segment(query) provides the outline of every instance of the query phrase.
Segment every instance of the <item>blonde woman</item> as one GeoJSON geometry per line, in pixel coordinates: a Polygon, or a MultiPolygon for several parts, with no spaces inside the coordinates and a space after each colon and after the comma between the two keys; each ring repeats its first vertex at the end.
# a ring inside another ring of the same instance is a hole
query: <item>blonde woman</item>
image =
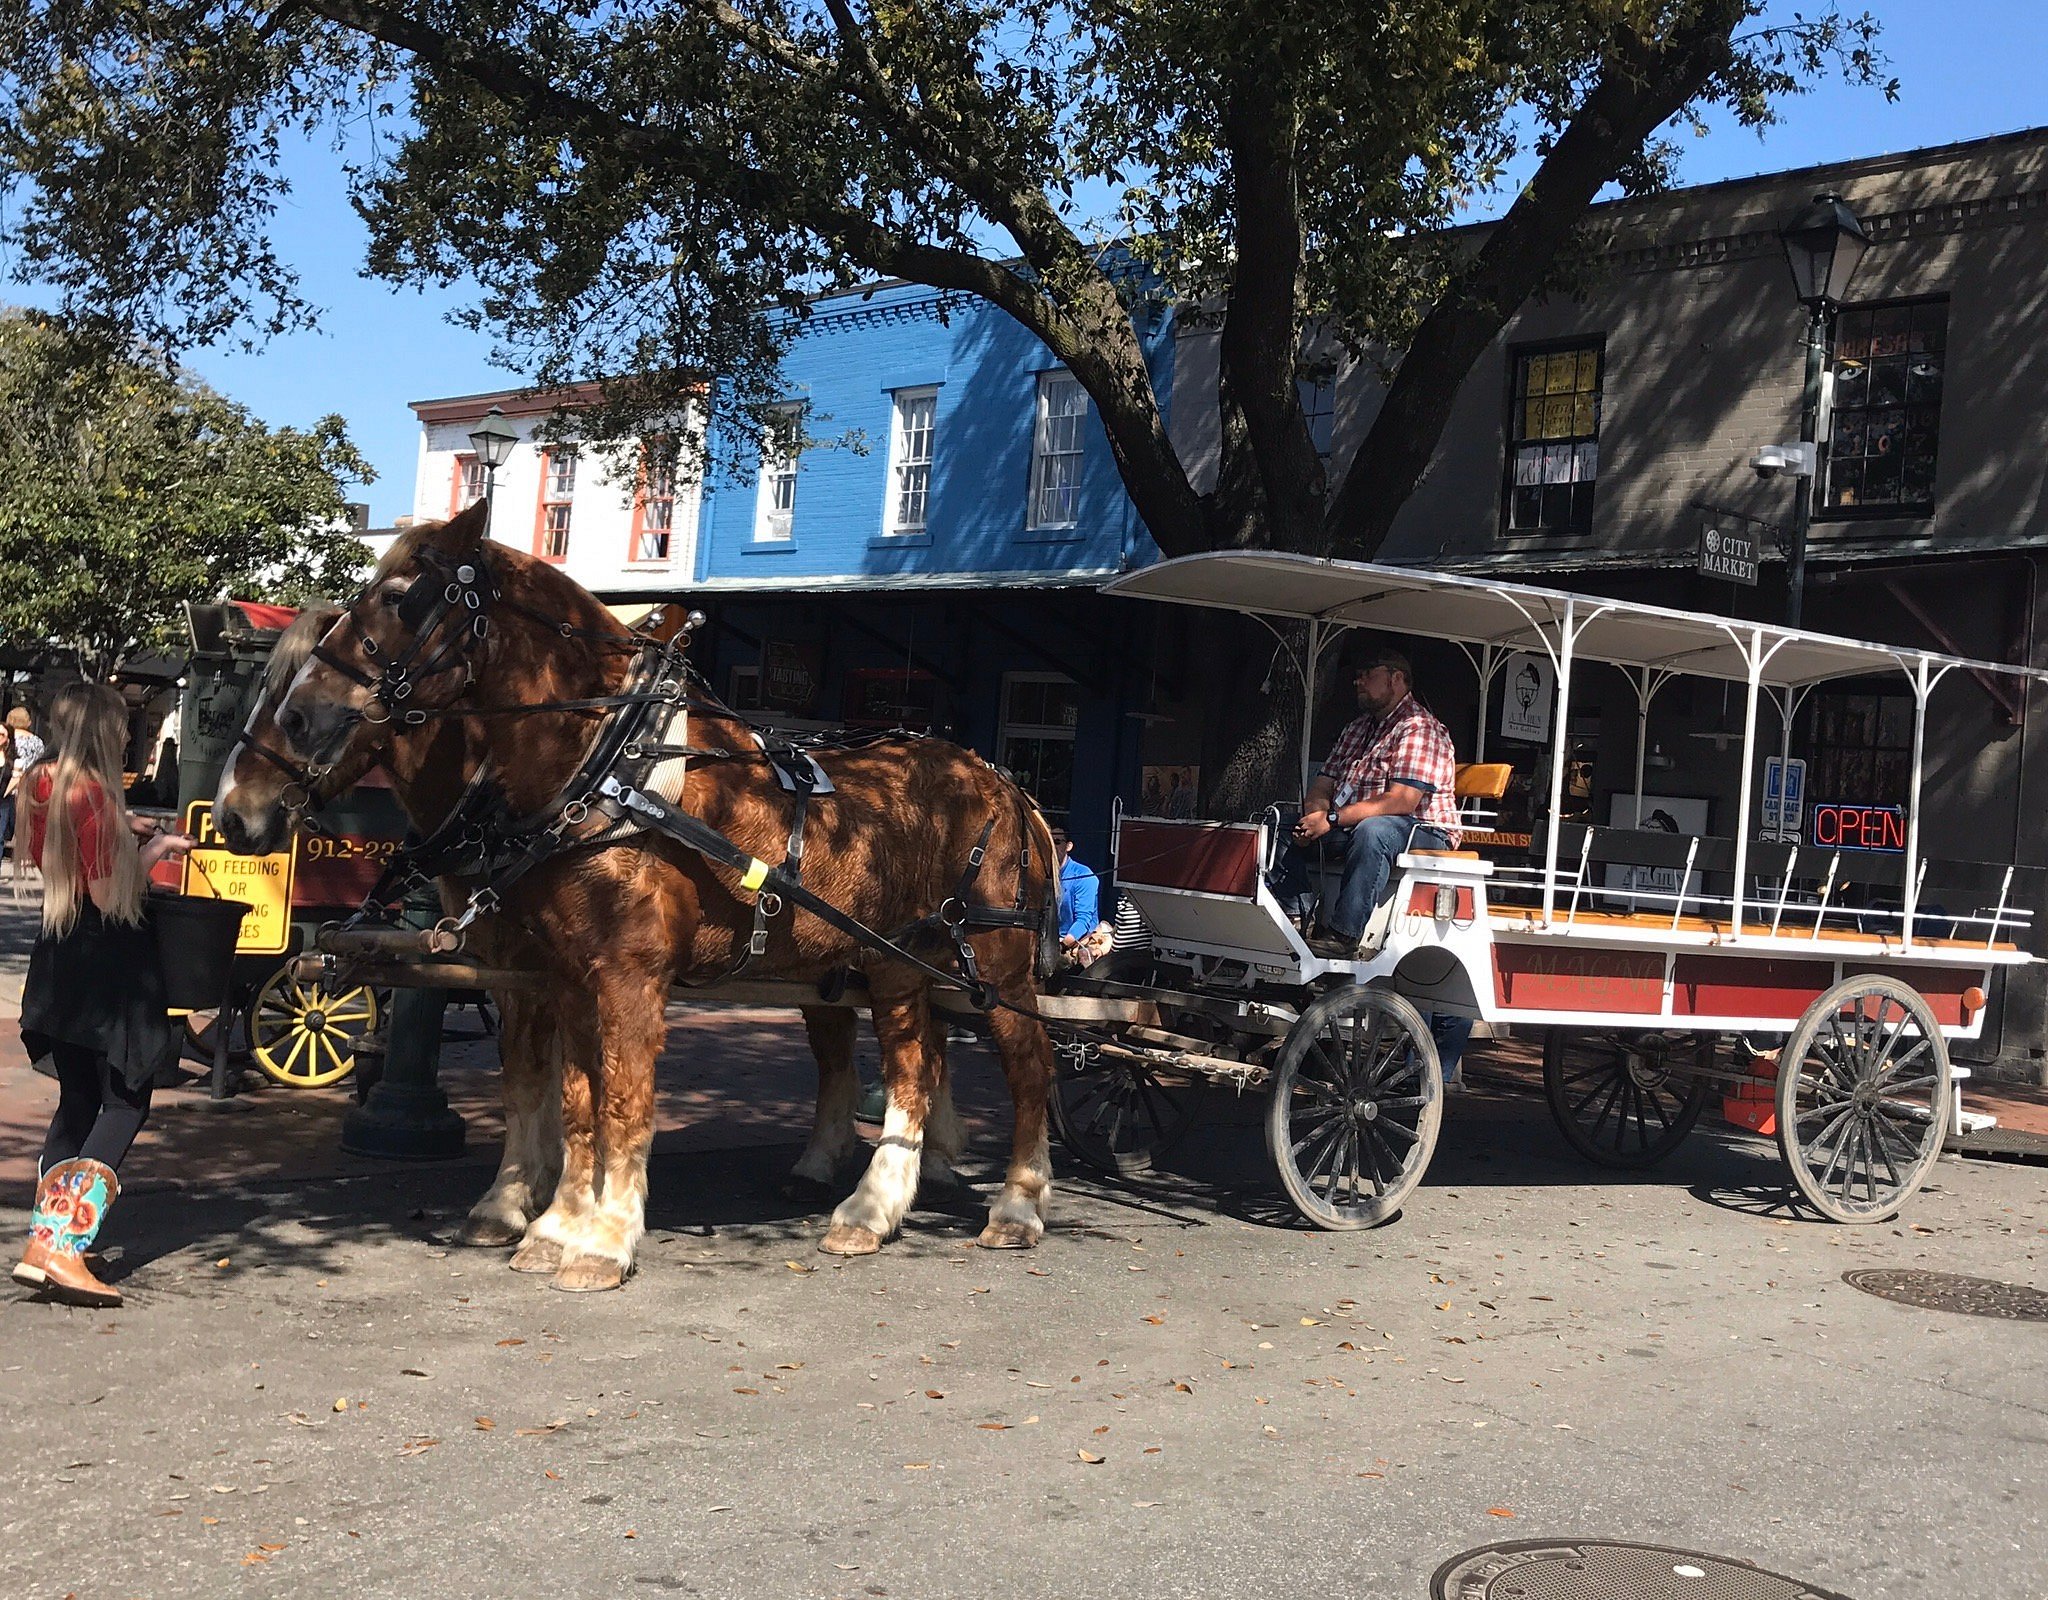
{"type": "Polygon", "coordinates": [[[97,1280],[84,1257],[119,1191],[118,1167],[147,1118],[152,1078],[177,1045],[165,1007],[155,942],[143,916],[146,872],[157,859],[190,850],[192,841],[131,818],[123,801],[121,760],[127,732],[127,709],[115,690],[78,683],[58,691],[49,710],[50,749],[18,785],[23,850],[43,871],[42,929],[31,956],[22,1003],[21,1031],[30,1059],[53,1058],[61,1097],[44,1146],[29,1242],[13,1278],[70,1304],[118,1306],[120,1293],[97,1280]]]}

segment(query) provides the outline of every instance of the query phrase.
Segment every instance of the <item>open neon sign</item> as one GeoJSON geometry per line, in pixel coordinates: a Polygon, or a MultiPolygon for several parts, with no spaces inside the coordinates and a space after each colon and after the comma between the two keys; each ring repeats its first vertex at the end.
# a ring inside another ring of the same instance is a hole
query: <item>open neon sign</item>
{"type": "Polygon", "coordinates": [[[1818,847],[1897,853],[1903,853],[1906,847],[1905,815],[1902,807],[1851,803],[1818,803],[1813,807],[1811,825],[1812,842],[1818,847]]]}

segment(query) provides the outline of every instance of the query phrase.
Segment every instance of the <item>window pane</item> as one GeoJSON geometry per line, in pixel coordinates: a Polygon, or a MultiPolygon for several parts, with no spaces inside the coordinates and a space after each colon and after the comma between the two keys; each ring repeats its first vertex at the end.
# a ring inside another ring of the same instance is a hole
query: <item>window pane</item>
{"type": "Polygon", "coordinates": [[[1863,463],[1861,459],[1834,461],[1830,462],[1828,504],[1846,507],[1862,504],[1863,463]]]}
{"type": "Polygon", "coordinates": [[[1905,400],[1905,362],[1897,358],[1872,362],[1868,402],[1871,406],[1900,405],[1905,400]]]}
{"type": "Polygon", "coordinates": [[[1577,357],[1576,387],[1580,392],[1591,393],[1598,389],[1598,351],[1588,350],[1579,353],[1577,357]]]}

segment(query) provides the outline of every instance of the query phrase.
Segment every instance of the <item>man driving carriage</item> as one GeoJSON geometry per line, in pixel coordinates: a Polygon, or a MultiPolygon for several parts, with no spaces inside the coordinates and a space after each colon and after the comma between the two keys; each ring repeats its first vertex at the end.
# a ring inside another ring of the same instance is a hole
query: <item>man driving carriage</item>
{"type": "Polygon", "coordinates": [[[1340,891],[1320,908],[1320,925],[1308,937],[1312,950],[1331,959],[1347,959],[1355,955],[1374,912],[1389,890],[1394,860],[1406,849],[1456,849],[1460,838],[1455,796],[1456,756],[1451,734],[1414,694],[1414,670],[1406,655],[1380,648],[1361,657],[1352,670],[1360,714],[1344,728],[1302,802],[1302,814],[1275,878],[1275,893],[1294,916],[1305,915],[1310,901],[1309,867],[1319,859],[1341,856],[1343,869],[1340,891]]]}

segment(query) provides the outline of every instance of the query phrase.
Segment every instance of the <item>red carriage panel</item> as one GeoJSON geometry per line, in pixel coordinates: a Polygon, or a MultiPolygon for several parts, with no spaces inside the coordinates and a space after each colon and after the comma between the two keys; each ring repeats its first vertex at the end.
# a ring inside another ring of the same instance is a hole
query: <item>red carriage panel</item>
{"type": "Polygon", "coordinates": [[[1797,1019],[1835,980],[1833,963],[1825,960],[1796,960],[1681,953],[1674,960],[1673,1012],[1677,1015],[1797,1019]]]}
{"type": "Polygon", "coordinates": [[[1504,1008],[1625,1014],[1654,1017],[1662,1010],[1664,959],[1661,955],[1604,949],[1574,950],[1495,941],[1492,950],[1496,1002],[1504,1008]]]}
{"type": "Polygon", "coordinates": [[[1126,821],[1121,826],[1117,874],[1120,882],[1249,898],[1256,896],[1259,879],[1258,829],[1239,825],[1197,825],[1166,822],[1126,821]]]}

